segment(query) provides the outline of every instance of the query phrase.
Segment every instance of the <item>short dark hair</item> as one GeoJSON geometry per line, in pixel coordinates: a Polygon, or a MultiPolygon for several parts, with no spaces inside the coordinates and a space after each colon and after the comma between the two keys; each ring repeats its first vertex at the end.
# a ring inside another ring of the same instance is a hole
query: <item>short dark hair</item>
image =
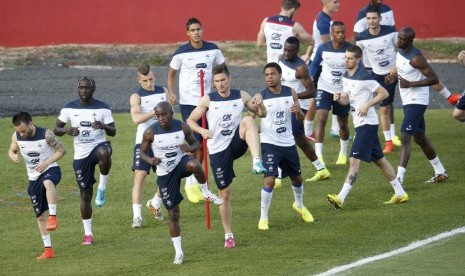
{"type": "Polygon", "coordinates": [[[300,48],[300,42],[298,38],[294,36],[291,36],[286,39],[285,43],[290,44],[294,46],[298,49],[300,48]]]}
{"type": "Polygon", "coordinates": [[[377,6],[369,5],[367,10],[366,13],[366,14],[369,13],[377,13],[379,17],[380,15],[381,17],[381,14],[380,10],[377,6]]]}
{"type": "Polygon", "coordinates": [[[297,9],[300,8],[301,5],[299,1],[297,0],[283,0],[281,6],[284,10],[289,10],[293,8],[297,9]]]}
{"type": "Polygon", "coordinates": [[[149,74],[150,70],[150,66],[146,64],[142,65],[141,64],[138,68],[138,73],[140,73],[140,74],[145,76],[149,74]]]}
{"type": "Polygon", "coordinates": [[[348,47],[346,51],[351,53],[355,53],[354,54],[356,58],[360,58],[362,55],[362,50],[359,46],[353,45],[352,45],[348,47]]]}
{"type": "Polygon", "coordinates": [[[266,64],[263,70],[264,73],[267,68],[274,68],[279,72],[277,73],[282,74],[282,70],[279,64],[275,62],[271,62],[267,64],[266,64]]]}
{"type": "Polygon", "coordinates": [[[331,30],[333,27],[340,26],[345,26],[345,24],[341,21],[337,21],[333,22],[333,24],[331,26],[331,30]]]}
{"type": "Polygon", "coordinates": [[[213,76],[219,74],[224,74],[229,77],[230,75],[228,68],[226,65],[227,64],[222,63],[224,64],[217,65],[213,68],[212,73],[213,76]]]}
{"type": "Polygon", "coordinates": [[[189,18],[186,24],[186,30],[188,31],[191,25],[194,24],[200,24],[198,25],[202,26],[201,22],[196,18],[192,17],[193,18],[189,18]]]}
{"type": "Polygon", "coordinates": [[[14,126],[18,126],[22,123],[29,124],[32,120],[32,119],[31,115],[27,112],[20,111],[13,116],[12,121],[12,122],[14,126]]]}
{"type": "Polygon", "coordinates": [[[92,78],[88,76],[83,76],[79,78],[78,82],[78,86],[79,88],[79,83],[82,81],[87,81],[91,86],[92,87],[92,91],[94,92],[96,88],[95,80],[92,78]]]}

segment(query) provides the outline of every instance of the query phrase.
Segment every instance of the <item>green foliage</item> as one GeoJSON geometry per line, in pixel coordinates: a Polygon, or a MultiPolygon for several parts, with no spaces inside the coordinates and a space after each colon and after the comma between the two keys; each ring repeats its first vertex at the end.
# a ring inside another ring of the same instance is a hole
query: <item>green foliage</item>
{"type": "Polygon", "coordinates": [[[465,42],[462,40],[441,40],[415,40],[414,45],[423,51],[426,57],[432,58],[457,59],[458,54],[461,50],[465,49],[465,42]]]}
{"type": "MultiPolygon", "coordinates": [[[[433,174],[433,170],[418,147],[412,142],[412,151],[404,185],[411,199],[407,204],[388,206],[383,204],[394,192],[375,164],[363,164],[358,179],[346,201],[342,210],[336,212],[326,200],[326,194],[340,192],[348,167],[334,165],[339,151],[339,141],[326,138],[324,149],[325,160],[331,173],[331,180],[315,183],[305,183],[304,203],[317,220],[313,223],[304,223],[292,210],[293,195],[289,180],[283,180],[283,187],[274,191],[270,212],[270,231],[259,231],[257,227],[260,211],[260,190],[263,184],[263,177],[251,175],[251,159],[249,153],[235,162],[236,177],[233,184],[233,230],[236,240],[236,248],[232,250],[224,249],[224,235],[217,207],[211,206],[211,229],[207,231],[205,225],[205,204],[194,205],[185,200],[181,204],[181,231],[185,262],[182,266],[173,266],[174,251],[169,235],[167,222],[154,221],[148,209],[143,209],[143,229],[131,230],[132,214],[131,194],[134,176],[131,170],[135,130],[128,114],[114,114],[118,133],[111,140],[114,150],[107,194],[107,204],[102,208],[93,207],[93,230],[96,244],[87,247],[81,246],[83,230],[79,209],[79,194],[72,168],[73,149],[71,136],[62,137],[69,153],[59,162],[63,175],[61,182],[57,187],[59,228],[51,234],[56,257],[46,261],[34,260],[42,251],[43,246],[27,192],[27,179],[24,164],[12,164],[6,154],[13,129],[10,118],[1,118],[2,181],[0,188],[0,233],[3,241],[0,253],[1,274],[8,275],[174,275],[311,275],[367,257],[383,253],[464,225],[465,217],[465,191],[463,187],[463,141],[465,127],[452,119],[450,110],[428,110],[426,116],[427,132],[450,176],[446,183],[430,185],[423,182],[433,174]]],[[[441,242],[423,249],[352,271],[350,275],[367,275],[396,274],[405,275],[426,274],[431,275],[462,274],[464,246],[453,246],[453,242],[441,242]]],[[[152,172],[147,179],[144,191],[144,202],[152,196],[156,189],[155,178],[152,172]]],[[[301,162],[304,179],[312,176],[315,170],[309,161],[302,157],[301,162]]],[[[35,117],[34,122],[38,125],[53,128],[56,117],[35,117]]],[[[386,158],[397,168],[399,154],[397,150],[386,158]]],[[[399,127],[402,115],[397,109],[396,118],[399,127]]],[[[457,239],[463,245],[463,236],[457,239]]]]}

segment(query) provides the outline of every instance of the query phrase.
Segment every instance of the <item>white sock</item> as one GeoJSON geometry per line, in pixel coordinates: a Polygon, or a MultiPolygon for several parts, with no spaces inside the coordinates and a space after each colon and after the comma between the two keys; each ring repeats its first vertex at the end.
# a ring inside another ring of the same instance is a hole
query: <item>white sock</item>
{"type": "Polygon", "coordinates": [[[296,206],[298,209],[302,208],[303,204],[302,200],[303,194],[303,186],[301,183],[300,186],[297,187],[293,185],[291,185],[294,193],[294,197],[296,205],[296,206]]]}
{"type": "Polygon", "coordinates": [[[282,178],[282,170],[279,166],[278,169],[278,178],[282,178]]]}
{"type": "Polygon", "coordinates": [[[43,241],[44,247],[52,247],[51,242],[51,237],[50,233],[46,235],[42,235],[42,239],[43,241]]]}
{"type": "Polygon", "coordinates": [[[208,187],[207,183],[200,184],[200,182],[198,185],[200,188],[203,196],[206,197],[210,192],[208,188],[208,187]]]}
{"type": "Polygon", "coordinates": [[[142,218],[141,214],[142,206],[141,204],[134,204],[132,205],[133,209],[133,217],[134,219],[138,218],[142,218]]]}
{"type": "Polygon", "coordinates": [[[437,92],[441,95],[446,99],[448,99],[449,98],[451,94],[447,87],[445,85],[444,88],[440,91],[437,92]]]}
{"type": "Polygon", "coordinates": [[[390,125],[391,138],[393,138],[395,135],[396,137],[395,124],[393,123],[391,124],[390,125]]]}
{"type": "Polygon", "coordinates": [[[225,233],[225,240],[229,238],[235,239],[234,238],[233,233],[225,233]]]}
{"type": "Polygon", "coordinates": [[[395,192],[395,195],[399,197],[404,195],[406,193],[403,188],[397,177],[394,180],[390,181],[391,184],[395,192]]]}
{"type": "Polygon", "coordinates": [[[261,163],[261,161],[260,157],[253,157],[253,164],[251,165],[256,165],[254,164],[258,162],[259,163],[261,163]]]}
{"type": "Polygon", "coordinates": [[[264,186],[261,191],[261,214],[260,218],[266,219],[268,218],[268,214],[269,208],[271,201],[273,193],[273,191],[265,191],[265,190],[264,186]]]}
{"type": "Polygon", "coordinates": [[[304,121],[304,128],[305,136],[309,136],[313,134],[313,121],[305,120],[304,121]]]}
{"type": "Polygon", "coordinates": [[[342,155],[343,155],[347,156],[348,146],[349,140],[345,140],[345,141],[341,139],[340,140],[340,150],[339,154],[342,155]]]}
{"type": "Polygon", "coordinates": [[[49,209],[49,215],[56,216],[57,206],[57,204],[50,204],[48,205],[49,209]]]}
{"type": "Polygon", "coordinates": [[[181,236],[177,236],[179,237],[173,237],[171,238],[173,243],[173,245],[175,249],[176,255],[184,254],[183,253],[181,241],[181,236]]]}
{"type": "Polygon", "coordinates": [[[332,117],[331,126],[331,130],[335,132],[339,133],[340,128],[339,125],[337,118],[337,115],[334,115],[333,113],[332,117]]]}
{"type": "Polygon", "coordinates": [[[312,163],[317,171],[318,171],[325,168],[322,163],[321,163],[319,159],[316,160],[312,162],[312,163]]]}
{"type": "Polygon", "coordinates": [[[162,203],[162,201],[161,196],[160,198],[156,192],[154,196],[151,200],[152,205],[157,209],[161,207],[162,203]]]}
{"type": "Polygon", "coordinates": [[[339,194],[338,195],[342,202],[344,202],[346,197],[349,193],[352,187],[350,184],[346,183],[344,183],[342,188],[339,194]]]}
{"type": "Polygon", "coordinates": [[[92,232],[92,218],[86,220],[82,220],[84,228],[85,235],[93,235],[92,232]]]}
{"type": "Polygon", "coordinates": [[[430,163],[434,169],[436,175],[445,173],[445,171],[446,171],[438,157],[437,155],[437,157],[431,160],[429,160],[430,163]]]}
{"type": "Polygon", "coordinates": [[[402,182],[403,184],[404,177],[406,172],[406,168],[404,168],[400,166],[398,166],[397,177],[401,184],[402,182]]]}
{"type": "Polygon", "coordinates": [[[98,189],[100,189],[105,190],[106,188],[107,181],[108,179],[108,175],[104,175],[100,174],[99,181],[98,189]]]}
{"type": "Polygon", "coordinates": [[[193,175],[189,175],[191,176],[186,177],[186,182],[185,187],[186,189],[192,185],[193,185],[192,181],[193,175]]]}
{"type": "Polygon", "coordinates": [[[388,141],[392,141],[392,137],[391,132],[390,130],[386,131],[383,131],[384,137],[386,142],[388,141]]]}
{"type": "Polygon", "coordinates": [[[315,152],[318,157],[321,158],[322,156],[323,143],[315,143],[315,152]]]}

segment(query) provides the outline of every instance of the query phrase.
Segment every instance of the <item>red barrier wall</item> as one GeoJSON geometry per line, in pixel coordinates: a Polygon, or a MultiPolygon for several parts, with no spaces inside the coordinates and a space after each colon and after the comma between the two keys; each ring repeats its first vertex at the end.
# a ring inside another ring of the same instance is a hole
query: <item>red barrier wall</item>
{"type": "MultiPolygon", "coordinates": [[[[254,41],[260,24],[264,17],[276,14],[280,11],[281,0],[189,0],[168,1],[152,0],[11,0],[2,2],[0,10],[0,45],[9,47],[67,44],[141,44],[172,43],[186,40],[185,23],[189,17],[197,17],[202,21],[206,39],[216,41],[239,40],[254,41]]],[[[410,0],[400,1],[384,1],[394,10],[397,28],[409,25],[416,28],[418,38],[443,37],[465,37],[465,15],[465,1],[410,0]]],[[[341,0],[340,10],[333,19],[344,21],[348,27],[348,37],[352,36],[352,29],[357,13],[369,0],[341,0]]],[[[302,6],[295,17],[310,33],[315,15],[322,8],[318,0],[301,0],[302,6]]]]}

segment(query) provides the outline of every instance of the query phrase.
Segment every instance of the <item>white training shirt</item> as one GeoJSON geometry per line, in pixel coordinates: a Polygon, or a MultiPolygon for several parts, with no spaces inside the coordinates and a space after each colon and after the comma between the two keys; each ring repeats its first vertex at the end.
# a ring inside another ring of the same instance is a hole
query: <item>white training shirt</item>
{"type": "Polygon", "coordinates": [[[216,91],[214,91],[208,95],[210,99],[210,104],[206,116],[208,123],[208,128],[212,135],[212,139],[207,139],[207,144],[210,155],[225,150],[230,144],[238,127],[240,126],[244,105],[242,99],[240,90],[235,89],[231,89],[229,97],[223,97],[216,91]]]}
{"type": "MultiPolygon", "coordinates": [[[[155,91],[149,91],[142,88],[133,93],[139,94],[140,99],[140,103],[141,113],[148,113],[154,110],[155,106],[159,103],[166,100],[165,88],[160,86],[155,86],[155,91]]],[[[146,129],[151,125],[157,121],[155,116],[148,120],[137,125],[136,139],[135,143],[140,144],[143,139],[143,134],[146,129]]]]}
{"type": "MultiPolygon", "coordinates": [[[[420,70],[415,68],[410,65],[410,63],[414,56],[422,54],[420,50],[413,47],[405,54],[402,49],[398,49],[397,57],[396,62],[397,72],[399,76],[408,81],[412,82],[421,80],[426,78],[421,72],[420,70]]],[[[400,81],[399,84],[399,89],[403,105],[416,104],[425,105],[429,105],[429,86],[418,87],[402,88],[400,86],[400,81]]]]}
{"type": "Polygon", "coordinates": [[[364,70],[360,65],[352,77],[346,72],[343,79],[343,91],[347,93],[349,97],[351,111],[353,118],[353,123],[355,128],[359,127],[363,125],[378,125],[379,123],[377,114],[373,106],[369,108],[366,116],[359,116],[358,111],[361,106],[367,102],[373,99],[373,93],[380,85],[377,81],[373,79],[371,75],[364,70]]]}
{"type": "Polygon", "coordinates": [[[295,22],[290,19],[289,17],[280,15],[275,15],[277,16],[268,17],[265,23],[264,29],[264,33],[266,41],[267,47],[267,62],[278,62],[279,56],[283,55],[283,50],[286,39],[293,35],[293,29],[295,22]]]}
{"type": "Polygon", "coordinates": [[[58,118],[61,122],[65,123],[70,122],[72,127],[77,127],[80,131],[78,136],[73,137],[74,141],[74,159],[76,160],[86,158],[97,145],[107,140],[103,129],[93,129],[91,125],[95,121],[100,121],[105,124],[109,124],[114,122],[110,108],[107,104],[96,99],[92,99],[91,105],[81,105],[80,100],[78,99],[65,105],[62,109],[58,118]]]}
{"type": "Polygon", "coordinates": [[[221,64],[225,62],[224,56],[216,44],[205,41],[200,49],[193,48],[190,43],[186,43],[175,51],[169,67],[180,72],[179,77],[179,94],[180,96],[179,103],[183,105],[189,105],[196,106],[201,97],[200,82],[200,70],[204,70],[204,95],[209,94],[212,84],[212,71],[214,64],[221,64]]]}
{"type": "MultiPolygon", "coordinates": [[[[307,66],[305,62],[298,56],[294,61],[290,62],[286,61],[282,55],[278,63],[281,67],[282,71],[282,75],[281,84],[287,86],[291,87],[296,93],[300,93],[306,91],[305,87],[300,79],[296,78],[296,69],[302,65],[307,66]]],[[[297,99],[302,109],[309,110],[309,105],[310,99],[297,99]]]]}

